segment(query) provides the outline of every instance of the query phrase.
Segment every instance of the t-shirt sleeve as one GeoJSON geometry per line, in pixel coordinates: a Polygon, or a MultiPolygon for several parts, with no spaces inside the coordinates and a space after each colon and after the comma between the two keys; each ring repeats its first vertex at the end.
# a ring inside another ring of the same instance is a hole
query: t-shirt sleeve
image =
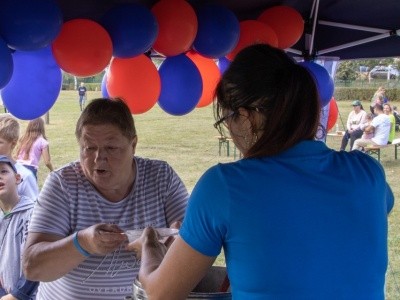
{"type": "Polygon", "coordinates": [[[374,120],[371,121],[371,125],[375,128],[382,123],[381,118],[378,116],[372,119],[374,120]]]}
{"type": "Polygon", "coordinates": [[[42,150],[47,147],[48,147],[49,143],[45,138],[41,137],[39,141],[39,148],[42,150]]]}
{"type": "Polygon", "coordinates": [[[58,173],[52,172],[48,176],[43,186],[33,211],[28,231],[31,232],[37,232],[51,234],[55,234],[61,236],[67,236],[70,232],[68,190],[63,186],[63,182],[61,177],[58,173]]]}
{"type": "MultiPolygon", "coordinates": [[[[386,178],[385,171],[383,167],[377,160],[373,159],[369,156],[366,157],[370,160],[371,166],[374,166],[375,170],[376,171],[371,171],[377,174],[376,179],[381,178],[382,182],[382,187],[384,184],[385,188],[384,190],[385,192],[385,197],[384,201],[386,201],[386,210],[387,214],[389,214],[394,206],[394,201],[395,201],[393,192],[389,184],[387,183],[386,178]]],[[[359,155],[363,155],[365,154],[359,153],[357,154],[359,155]]]]}
{"type": "Polygon", "coordinates": [[[221,251],[223,239],[227,232],[226,224],[229,224],[228,220],[229,214],[229,195],[227,187],[222,178],[220,168],[217,166],[208,170],[200,179],[196,185],[190,197],[186,216],[180,230],[180,236],[194,249],[207,256],[217,256],[221,251]]]}
{"type": "Polygon", "coordinates": [[[389,214],[393,208],[394,206],[394,196],[392,191],[389,185],[386,182],[386,189],[387,193],[386,194],[387,212],[389,214]]]}
{"type": "Polygon", "coordinates": [[[180,178],[174,170],[168,165],[166,165],[167,169],[167,175],[168,179],[167,180],[169,183],[167,187],[167,193],[165,205],[165,212],[166,218],[168,225],[176,221],[182,221],[184,217],[187,205],[188,199],[188,193],[186,188],[184,184],[180,178]]]}

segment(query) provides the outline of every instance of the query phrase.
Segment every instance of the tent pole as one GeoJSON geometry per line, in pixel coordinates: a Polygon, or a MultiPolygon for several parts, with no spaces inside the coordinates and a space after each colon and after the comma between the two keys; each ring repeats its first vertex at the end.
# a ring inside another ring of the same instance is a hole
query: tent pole
{"type": "Polygon", "coordinates": [[[317,21],[319,6],[319,0],[315,0],[315,9],[313,19],[313,25],[312,29],[311,38],[309,42],[309,55],[311,58],[312,53],[313,53],[315,33],[316,29],[317,21]]]}
{"type": "Polygon", "coordinates": [[[344,49],[359,45],[360,45],[371,42],[386,38],[392,36],[391,32],[389,32],[375,36],[367,38],[352,42],[337,46],[318,51],[318,55],[320,55],[344,49]]]}
{"type": "Polygon", "coordinates": [[[389,32],[389,30],[363,26],[354,25],[342,23],[326,21],[321,20],[317,22],[319,23],[317,24],[323,25],[340,28],[343,28],[357,30],[369,32],[380,33],[385,33],[389,32]]]}

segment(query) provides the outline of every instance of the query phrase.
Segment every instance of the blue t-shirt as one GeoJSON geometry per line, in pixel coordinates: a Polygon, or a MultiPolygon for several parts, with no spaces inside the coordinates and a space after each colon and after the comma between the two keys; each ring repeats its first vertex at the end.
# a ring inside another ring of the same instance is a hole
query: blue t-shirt
{"type": "Polygon", "coordinates": [[[376,160],[358,151],[338,152],[328,148],[324,143],[316,141],[304,141],[277,156],[254,159],[243,159],[236,162],[214,166],[205,173],[195,187],[189,200],[189,206],[180,233],[181,237],[194,249],[207,256],[217,256],[223,247],[234,299],[308,299],[384,299],[384,283],[387,264],[387,215],[393,204],[393,194],[386,181],[383,169],[376,160]]]}
{"type": "Polygon", "coordinates": [[[81,85],[78,89],[78,92],[80,96],[85,96],[87,90],[86,87],[82,86],[81,85]]]}

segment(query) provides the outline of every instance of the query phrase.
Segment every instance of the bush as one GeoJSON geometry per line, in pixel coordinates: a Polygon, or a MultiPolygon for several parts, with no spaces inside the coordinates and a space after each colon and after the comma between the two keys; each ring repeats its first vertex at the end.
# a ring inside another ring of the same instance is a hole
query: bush
{"type": "MultiPolygon", "coordinates": [[[[363,101],[370,101],[377,89],[370,87],[359,88],[349,87],[336,87],[335,89],[334,96],[336,101],[347,100],[352,100],[357,99],[363,101]]],[[[400,89],[386,89],[386,95],[390,101],[396,101],[396,102],[400,101],[400,89]]]]}

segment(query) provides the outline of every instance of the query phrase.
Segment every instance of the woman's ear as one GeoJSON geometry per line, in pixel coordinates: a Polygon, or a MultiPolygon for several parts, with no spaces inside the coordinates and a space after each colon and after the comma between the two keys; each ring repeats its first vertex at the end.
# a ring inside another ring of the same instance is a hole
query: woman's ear
{"type": "Polygon", "coordinates": [[[249,115],[250,115],[248,110],[242,107],[241,106],[238,110],[238,111],[241,116],[249,117],[249,115]]]}
{"type": "Polygon", "coordinates": [[[242,125],[242,130],[248,132],[248,134],[252,134],[253,130],[253,122],[254,122],[252,114],[246,109],[242,107],[241,106],[238,110],[239,116],[241,120],[240,124],[242,125]]]}

